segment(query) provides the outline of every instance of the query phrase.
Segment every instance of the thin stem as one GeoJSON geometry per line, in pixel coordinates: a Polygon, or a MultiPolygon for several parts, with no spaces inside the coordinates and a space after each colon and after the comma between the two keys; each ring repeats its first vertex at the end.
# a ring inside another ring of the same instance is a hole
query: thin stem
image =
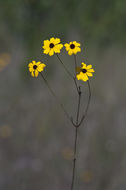
{"type": "Polygon", "coordinates": [[[67,68],[57,53],[56,55],[57,57],[64,68],[70,77],[73,79],[73,75],[71,73],[67,68]]]}
{"type": "Polygon", "coordinates": [[[75,131],[75,135],[74,148],[74,152],[73,165],[72,177],[71,186],[71,190],[73,190],[74,182],[75,176],[76,162],[76,156],[77,142],[78,133],[78,129],[76,126],[75,131]]]}
{"type": "Polygon", "coordinates": [[[64,106],[59,100],[55,93],[50,86],[48,82],[45,78],[41,72],[40,75],[44,81],[52,95],[53,95],[57,102],[60,106],[62,110],[63,110],[65,114],[72,124],[73,124],[71,117],[69,115],[64,107],[64,106]]]}
{"type": "MultiPolygon", "coordinates": [[[[56,54],[57,57],[64,68],[65,70],[68,74],[74,80],[75,86],[76,87],[77,91],[79,94],[78,87],[77,87],[77,82],[76,82],[76,67],[75,67],[75,76],[72,75],[71,72],[69,71],[61,59],[58,54],[56,54]]],[[[76,56],[75,56],[75,59],[76,59],[76,56]]],[[[76,61],[75,61],[76,62],[76,61]]],[[[76,63],[75,64],[76,64],[76,63]]]]}
{"type": "Polygon", "coordinates": [[[77,84],[76,76],[75,76],[74,81],[78,94],[79,92],[79,90],[77,84]]]}
{"type": "Polygon", "coordinates": [[[76,76],[77,72],[76,73],[77,64],[76,55],[74,55],[74,59],[75,67],[75,73],[74,82],[78,93],[79,95],[79,90],[77,84],[76,76]]]}
{"type": "Polygon", "coordinates": [[[91,99],[91,89],[89,80],[86,82],[88,83],[89,95],[87,106],[83,115],[79,124],[78,123],[78,127],[81,125],[85,118],[87,114],[89,107],[91,99]]]}
{"type": "Polygon", "coordinates": [[[73,166],[72,177],[71,186],[71,190],[73,190],[75,178],[75,174],[76,164],[76,158],[77,144],[78,131],[78,127],[76,126],[78,126],[78,122],[80,109],[81,94],[81,90],[79,86],[78,95],[78,106],[77,111],[76,124],[75,131],[74,146],[74,151],[73,166]]]}
{"type": "Polygon", "coordinates": [[[76,74],[77,64],[76,55],[74,55],[75,65],[75,76],[76,74]]]}
{"type": "Polygon", "coordinates": [[[79,90],[78,97],[79,95],[78,99],[78,103],[77,114],[76,121],[76,125],[78,125],[78,121],[79,117],[80,107],[81,95],[81,89],[79,85],[79,90]]]}

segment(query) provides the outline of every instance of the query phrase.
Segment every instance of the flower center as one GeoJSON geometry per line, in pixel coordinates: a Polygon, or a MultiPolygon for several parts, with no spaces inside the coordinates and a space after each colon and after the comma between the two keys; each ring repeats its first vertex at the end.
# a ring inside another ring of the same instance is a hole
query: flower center
{"type": "Polygon", "coordinates": [[[52,43],[50,43],[49,47],[52,48],[54,47],[54,44],[52,43]]]}
{"type": "Polygon", "coordinates": [[[88,71],[86,69],[82,69],[82,72],[85,73],[88,71]]]}
{"type": "Polygon", "coordinates": [[[37,69],[37,65],[34,65],[33,68],[35,71],[37,69]]]}
{"type": "Polygon", "coordinates": [[[74,49],[75,47],[74,43],[73,45],[72,43],[70,46],[71,49],[74,49]]]}

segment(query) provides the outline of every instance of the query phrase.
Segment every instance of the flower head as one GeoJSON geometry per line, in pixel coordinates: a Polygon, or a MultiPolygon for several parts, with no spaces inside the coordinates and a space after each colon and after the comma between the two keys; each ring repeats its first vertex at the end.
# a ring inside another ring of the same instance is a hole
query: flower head
{"type": "Polygon", "coordinates": [[[78,80],[81,80],[85,82],[88,80],[90,79],[87,77],[91,77],[94,75],[91,73],[95,72],[93,68],[92,70],[92,65],[90,65],[86,66],[86,64],[82,62],[82,67],[81,68],[77,68],[77,70],[78,74],[76,76],[78,80]]]}
{"type": "Polygon", "coordinates": [[[31,71],[31,76],[34,77],[38,77],[39,72],[41,72],[45,69],[44,68],[46,65],[40,62],[32,61],[32,62],[28,64],[29,70],[30,73],[31,71]]]}
{"type": "Polygon", "coordinates": [[[55,38],[53,37],[49,40],[44,40],[44,45],[41,47],[44,49],[43,53],[45,54],[49,54],[51,56],[55,54],[53,53],[60,53],[60,51],[63,47],[62,43],[61,45],[60,43],[60,39],[59,38],[55,38]]]}
{"type": "Polygon", "coordinates": [[[76,54],[78,53],[76,52],[81,52],[80,43],[77,43],[76,41],[72,41],[74,42],[67,43],[64,45],[66,49],[66,52],[67,50],[69,55],[76,54]]]}

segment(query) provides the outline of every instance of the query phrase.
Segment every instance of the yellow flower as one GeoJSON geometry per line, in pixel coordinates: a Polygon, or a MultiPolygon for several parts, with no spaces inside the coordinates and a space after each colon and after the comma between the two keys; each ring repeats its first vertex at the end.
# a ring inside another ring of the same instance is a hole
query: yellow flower
{"type": "Polygon", "coordinates": [[[29,66],[29,72],[31,72],[31,76],[34,77],[38,77],[39,72],[41,72],[45,69],[43,68],[47,66],[46,65],[40,62],[32,61],[33,62],[29,63],[28,68],[29,66]]]}
{"type": "Polygon", "coordinates": [[[67,50],[69,55],[76,54],[78,53],[76,52],[81,52],[80,43],[78,43],[75,41],[68,43],[64,44],[64,45],[66,49],[66,52],[67,50]]]}
{"type": "Polygon", "coordinates": [[[78,80],[81,80],[85,82],[88,80],[90,79],[87,77],[91,77],[94,75],[91,73],[95,72],[93,68],[92,70],[92,65],[90,65],[86,66],[86,64],[82,62],[82,67],[81,68],[77,68],[77,70],[78,74],[76,76],[78,80]]]}
{"type": "Polygon", "coordinates": [[[59,38],[55,38],[53,37],[49,40],[44,40],[44,45],[41,47],[44,49],[43,53],[45,54],[49,54],[51,56],[55,54],[53,53],[60,53],[60,51],[63,47],[62,43],[61,45],[60,43],[60,39],[59,38]]]}

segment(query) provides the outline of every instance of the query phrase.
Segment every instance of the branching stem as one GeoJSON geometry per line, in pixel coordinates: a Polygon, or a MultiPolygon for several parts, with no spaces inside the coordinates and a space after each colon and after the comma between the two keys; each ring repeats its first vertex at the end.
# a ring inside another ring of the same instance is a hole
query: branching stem
{"type": "Polygon", "coordinates": [[[89,107],[91,98],[91,91],[89,79],[87,82],[89,91],[89,96],[87,105],[84,113],[81,118],[80,122],[79,123],[80,106],[81,101],[81,97],[82,91],[81,93],[81,88],[82,87],[78,86],[76,77],[77,71],[77,64],[76,55],[74,55],[75,69],[75,76],[73,76],[69,70],[67,68],[63,62],[60,58],[58,54],[56,54],[57,57],[64,68],[68,74],[74,81],[78,96],[78,100],[77,111],[76,120],[75,124],[72,118],[73,117],[70,117],[68,113],[64,107],[64,106],[59,100],[55,93],[50,86],[48,82],[42,73],[40,73],[41,76],[47,86],[49,90],[56,100],[57,102],[60,106],[69,120],[75,128],[74,146],[73,165],[72,174],[71,184],[71,188],[69,189],[73,190],[74,189],[75,177],[76,164],[77,156],[77,146],[78,134],[78,130],[80,126],[83,122],[86,117],[89,107]]]}

